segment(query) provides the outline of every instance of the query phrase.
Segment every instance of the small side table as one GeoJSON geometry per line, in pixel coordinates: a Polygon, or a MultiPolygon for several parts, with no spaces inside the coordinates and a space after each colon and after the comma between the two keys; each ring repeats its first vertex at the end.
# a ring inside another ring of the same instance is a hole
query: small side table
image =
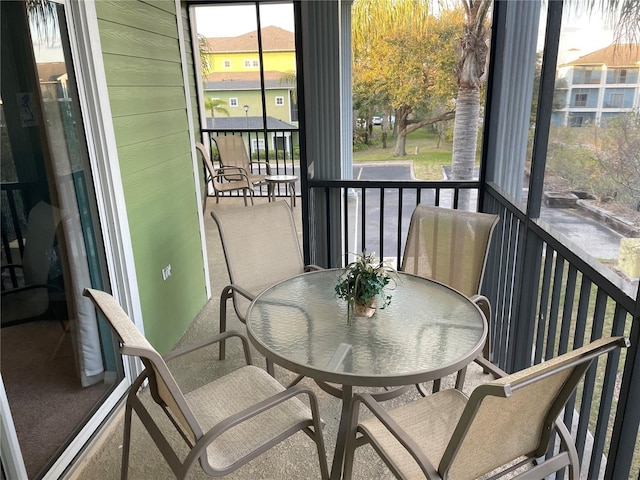
{"type": "Polygon", "coordinates": [[[288,189],[289,194],[290,198],[290,207],[292,208],[296,206],[295,195],[295,182],[298,181],[298,176],[294,175],[269,175],[265,177],[267,183],[268,189],[269,202],[275,201],[275,188],[278,183],[284,183],[288,189]]]}

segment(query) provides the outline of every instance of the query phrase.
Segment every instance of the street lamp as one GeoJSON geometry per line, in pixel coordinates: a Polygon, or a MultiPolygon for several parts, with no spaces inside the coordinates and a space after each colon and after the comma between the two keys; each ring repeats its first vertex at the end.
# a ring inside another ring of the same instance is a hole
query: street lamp
{"type": "Polygon", "coordinates": [[[246,125],[247,131],[249,128],[248,117],[248,113],[249,107],[246,103],[243,107],[243,108],[245,112],[246,121],[246,125]]]}

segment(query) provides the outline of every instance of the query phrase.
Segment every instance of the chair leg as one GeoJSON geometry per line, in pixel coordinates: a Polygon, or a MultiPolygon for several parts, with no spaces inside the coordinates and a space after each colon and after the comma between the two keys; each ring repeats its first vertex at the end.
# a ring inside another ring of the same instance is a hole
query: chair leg
{"type": "MultiPolygon", "coordinates": [[[[487,321],[489,327],[487,333],[485,344],[483,348],[483,355],[486,360],[490,362],[491,342],[491,306],[487,298],[483,296],[480,296],[474,300],[484,315],[487,321]]],[[[492,372],[487,369],[483,367],[483,373],[487,374],[492,372]]]]}
{"type": "Polygon", "coordinates": [[[317,397],[309,395],[309,402],[313,417],[313,428],[314,434],[313,439],[316,444],[317,452],[320,466],[321,478],[323,480],[329,480],[329,473],[326,455],[326,451],[324,443],[323,430],[320,418],[320,414],[318,404],[317,397]]]}
{"type": "Polygon", "coordinates": [[[461,392],[464,385],[466,374],[467,367],[465,365],[465,367],[458,371],[456,378],[455,388],[461,392]]]}
{"type": "Polygon", "coordinates": [[[121,472],[121,480],[128,480],[128,469],[130,448],[131,432],[132,408],[127,401],[125,408],[124,430],[123,435],[122,457],[121,472]]]}
{"type": "MultiPolygon", "coordinates": [[[[357,429],[359,413],[359,402],[354,403],[352,400],[351,409],[349,415],[349,421],[348,432],[346,442],[342,478],[345,480],[351,480],[355,453],[357,446],[357,429]]],[[[416,385],[419,390],[419,385],[416,385]]]]}
{"type": "Polygon", "coordinates": [[[425,386],[422,384],[416,384],[416,387],[418,391],[422,397],[425,397],[430,394],[429,393],[425,386]]]}
{"type": "MultiPolygon", "coordinates": [[[[219,308],[219,323],[220,333],[224,333],[226,330],[227,306],[227,301],[231,296],[231,292],[229,287],[225,287],[222,292],[220,299],[219,308]]],[[[226,355],[226,340],[221,340],[219,344],[219,360],[224,360],[226,355]]]]}

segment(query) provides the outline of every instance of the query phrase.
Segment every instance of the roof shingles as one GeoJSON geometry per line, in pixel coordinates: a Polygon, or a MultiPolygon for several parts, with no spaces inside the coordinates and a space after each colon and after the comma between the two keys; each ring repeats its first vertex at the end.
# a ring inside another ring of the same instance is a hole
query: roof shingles
{"type": "MultiPolygon", "coordinates": [[[[253,31],[242,35],[234,37],[210,37],[206,39],[211,52],[237,52],[258,51],[258,46],[257,31],[253,31]]],[[[275,26],[262,27],[262,43],[263,51],[291,51],[295,50],[294,33],[275,26]]]]}
{"type": "Polygon", "coordinates": [[[640,44],[621,44],[619,45],[612,45],[580,57],[573,61],[565,64],[569,66],[598,65],[605,65],[608,67],[622,67],[639,66],[640,58],[640,44]]]}

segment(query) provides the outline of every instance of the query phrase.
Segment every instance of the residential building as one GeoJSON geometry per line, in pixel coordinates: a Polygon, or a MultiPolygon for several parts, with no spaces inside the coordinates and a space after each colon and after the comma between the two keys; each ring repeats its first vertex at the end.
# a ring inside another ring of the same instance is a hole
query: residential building
{"type": "MultiPolygon", "coordinates": [[[[294,33],[275,26],[265,26],[261,31],[262,53],[258,48],[258,36],[256,31],[233,37],[215,37],[207,38],[208,54],[211,70],[204,78],[204,92],[207,97],[223,100],[227,105],[226,109],[229,117],[243,117],[248,114],[261,117],[263,100],[266,115],[290,124],[297,125],[298,115],[295,78],[296,60],[294,33]],[[264,100],[262,94],[264,86],[264,100]]],[[[216,119],[207,120],[210,129],[215,127],[216,119]]],[[[221,114],[220,118],[227,115],[221,114]]]]}
{"type": "Polygon", "coordinates": [[[609,46],[580,57],[561,66],[559,80],[557,88],[559,97],[564,104],[563,108],[555,112],[554,120],[559,124],[577,127],[589,125],[604,125],[607,120],[634,109],[638,109],[640,105],[640,44],[620,44],[609,46]]]}

